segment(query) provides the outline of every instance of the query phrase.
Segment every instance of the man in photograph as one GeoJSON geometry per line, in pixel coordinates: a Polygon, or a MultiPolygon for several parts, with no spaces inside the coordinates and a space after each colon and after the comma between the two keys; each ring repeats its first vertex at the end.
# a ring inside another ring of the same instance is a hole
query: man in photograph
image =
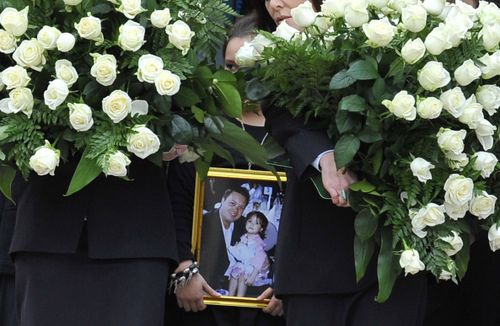
{"type": "Polygon", "coordinates": [[[249,201],[249,194],[247,189],[243,188],[236,188],[232,189],[226,189],[222,197],[219,207],[208,212],[203,215],[203,222],[201,240],[200,265],[201,272],[208,284],[214,289],[223,295],[227,295],[228,283],[228,279],[224,274],[229,265],[229,260],[227,248],[236,243],[245,231],[245,224],[241,217],[249,201]]]}

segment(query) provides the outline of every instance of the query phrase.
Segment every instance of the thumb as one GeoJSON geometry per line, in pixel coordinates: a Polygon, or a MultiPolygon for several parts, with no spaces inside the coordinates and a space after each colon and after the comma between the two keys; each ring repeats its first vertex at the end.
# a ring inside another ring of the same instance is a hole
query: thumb
{"type": "Polygon", "coordinates": [[[255,299],[258,300],[262,300],[269,299],[273,294],[273,289],[269,287],[261,294],[255,299]]]}
{"type": "Polygon", "coordinates": [[[203,284],[203,286],[202,284],[203,290],[210,296],[215,297],[219,297],[222,296],[211,287],[208,284],[204,279],[203,284]]]}

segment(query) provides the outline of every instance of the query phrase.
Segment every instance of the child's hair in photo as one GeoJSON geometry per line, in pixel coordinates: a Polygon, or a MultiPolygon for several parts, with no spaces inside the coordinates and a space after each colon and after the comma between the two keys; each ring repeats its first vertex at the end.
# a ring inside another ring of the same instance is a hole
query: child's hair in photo
{"type": "Polygon", "coordinates": [[[259,232],[259,236],[263,239],[265,239],[266,235],[266,231],[268,224],[269,223],[267,218],[262,212],[258,211],[252,211],[248,213],[246,217],[248,221],[251,217],[255,216],[260,223],[261,227],[262,227],[262,231],[259,232]]]}

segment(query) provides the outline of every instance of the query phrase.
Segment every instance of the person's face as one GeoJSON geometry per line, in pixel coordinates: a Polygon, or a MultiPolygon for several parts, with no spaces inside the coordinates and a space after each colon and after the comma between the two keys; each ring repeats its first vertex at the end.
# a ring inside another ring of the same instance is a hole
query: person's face
{"type": "Polygon", "coordinates": [[[247,204],[246,199],[244,196],[236,192],[232,192],[227,198],[221,201],[221,205],[219,209],[220,215],[223,221],[227,223],[232,223],[240,218],[247,204]]]}
{"type": "Polygon", "coordinates": [[[253,214],[246,222],[246,231],[250,234],[257,234],[263,230],[260,220],[254,215],[253,214]]]}
{"type": "Polygon", "coordinates": [[[233,37],[229,40],[227,44],[226,49],[224,56],[224,61],[225,69],[233,73],[237,72],[240,68],[238,64],[237,64],[235,60],[235,56],[238,50],[243,46],[244,42],[248,42],[251,40],[250,36],[246,37],[233,37]]]}
{"type": "Polygon", "coordinates": [[[288,25],[289,25],[297,29],[301,28],[295,23],[291,17],[291,10],[306,1],[304,0],[265,0],[265,6],[269,14],[276,24],[279,25],[282,21],[286,21],[288,25]]]}

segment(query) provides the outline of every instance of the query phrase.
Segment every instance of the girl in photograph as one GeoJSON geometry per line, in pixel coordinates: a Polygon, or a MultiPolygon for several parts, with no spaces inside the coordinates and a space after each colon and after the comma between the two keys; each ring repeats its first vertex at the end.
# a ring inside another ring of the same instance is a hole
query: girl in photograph
{"type": "Polygon", "coordinates": [[[245,227],[247,233],[242,235],[239,242],[228,248],[230,260],[230,265],[226,271],[225,275],[229,277],[229,296],[245,296],[248,286],[258,285],[267,278],[267,274],[269,267],[269,261],[265,249],[264,239],[268,221],[265,215],[258,211],[252,211],[247,216],[245,227]]]}

